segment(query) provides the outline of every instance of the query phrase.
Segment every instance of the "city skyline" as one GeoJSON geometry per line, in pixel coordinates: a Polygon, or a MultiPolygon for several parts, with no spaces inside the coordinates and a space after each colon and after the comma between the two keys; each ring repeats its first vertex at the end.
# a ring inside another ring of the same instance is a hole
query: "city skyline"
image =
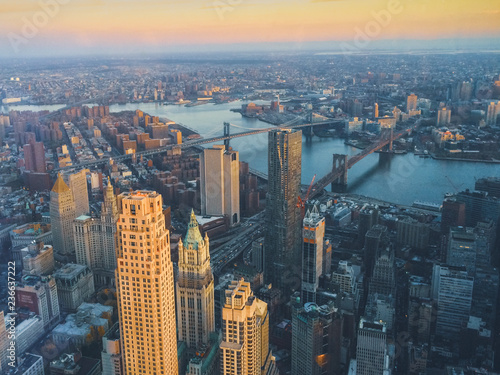
{"type": "MultiPolygon", "coordinates": [[[[10,375],[320,375],[500,374],[500,326],[498,321],[500,280],[500,66],[497,53],[449,53],[450,44],[437,53],[373,53],[352,44],[343,56],[325,53],[224,54],[129,58],[67,58],[3,60],[0,69],[0,274],[0,372],[8,368],[10,375]]],[[[369,2],[351,0],[362,8],[369,2]]]]}
{"type": "Polygon", "coordinates": [[[35,3],[22,1],[3,6],[0,12],[0,31],[4,36],[0,41],[0,46],[5,49],[7,57],[101,54],[140,54],[174,52],[282,50],[296,51],[314,49],[326,51],[355,51],[389,49],[433,49],[445,46],[450,49],[499,48],[497,39],[500,34],[500,11],[494,0],[472,3],[462,0],[453,2],[446,0],[413,2],[405,0],[371,1],[326,0],[264,1],[223,0],[179,2],[162,2],[154,0],[141,3],[121,0],[98,0],[86,2],[79,0],[47,0],[35,3]]]}

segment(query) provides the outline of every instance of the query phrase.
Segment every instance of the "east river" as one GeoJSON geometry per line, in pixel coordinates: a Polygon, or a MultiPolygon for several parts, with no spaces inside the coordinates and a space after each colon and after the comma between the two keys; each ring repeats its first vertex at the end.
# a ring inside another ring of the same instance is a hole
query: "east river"
{"type": "MultiPolygon", "coordinates": [[[[409,153],[404,155],[394,155],[388,158],[379,158],[379,154],[371,154],[358,163],[349,171],[347,192],[363,195],[398,204],[410,205],[416,200],[437,203],[441,203],[445,193],[454,192],[466,189],[474,189],[475,179],[490,176],[500,177],[500,164],[424,159],[409,153]]],[[[223,134],[223,122],[229,122],[238,127],[231,127],[231,132],[235,133],[251,129],[272,127],[272,125],[253,119],[242,117],[239,113],[231,112],[231,108],[239,108],[244,102],[239,101],[217,105],[210,104],[188,107],[177,105],[161,105],[157,103],[137,103],[122,105],[110,105],[110,112],[139,109],[151,115],[167,118],[195,130],[204,138],[223,134]]],[[[332,168],[332,153],[354,155],[361,150],[345,145],[343,139],[313,137],[307,140],[304,135],[302,153],[302,184],[309,184],[315,173],[318,179],[327,173],[332,168]]],[[[267,133],[231,140],[231,146],[240,153],[240,160],[248,162],[252,168],[267,174],[267,133]]],[[[56,110],[63,105],[45,106],[21,106],[0,107],[0,112],[10,109],[15,110],[56,110]]]]}

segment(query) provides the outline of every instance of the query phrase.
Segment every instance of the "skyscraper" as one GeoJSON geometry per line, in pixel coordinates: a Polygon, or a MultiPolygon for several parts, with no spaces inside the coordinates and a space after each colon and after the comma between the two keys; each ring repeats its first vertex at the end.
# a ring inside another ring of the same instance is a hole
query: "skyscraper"
{"type": "Polygon", "coordinates": [[[413,94],[412,94],[407,97],[407,104],[406,106],[407,112],[414,111],[417,109],[417,95],[413,94]]]}
{"type": "Polygon", "coordinates": [[[162,196],[154,191],[137,191],[122,193],[118,198],[119,214],[118,230],[120,246],[117,250],[117,264],[116,276],[121,335],[125,374],[152,374],[177,375],[178,370],[173,268],[170,258],[170,245],[169,232],[165,228],[165,220],[162,210],[162,196]]]}
{"type": "Polygon", "coordinates": [[[448,197],[444,199],[442,209],[441,232],[447,235],[449,232],[450,227],[459,226],[465,226],[465,214],[466,210],[465,203],[457,201],[457,199],[453,197],[448,197]]]}
{"type": "Polygon", "coordinates": [[[114,271],[116,267],[116,250],[118,237],[117,232],[118,211],[116,200],[111,183],[109,181],[104,196],[104,202],[101,207],[101,214],[100,218],[96,218],[85,215],[81,215],[74,220],[74,231],[76,258],[77,263],[81,264],[85,264],[93,271],[97,285],[115,285],[114,271]]]}
{"type": "Polygon", "coordinates": [[[498,115],[500,112],[500,102],[490,102],[487,107],[486,122],[487,125],[496,125],[498,117],[498,115]]]}
{"type": "Polygon", "coordinates": [[[67,261],[75,259],[75,251],[73,231],[73,221],[76,217],[75,212],[75,204],[72,192],[61,176],[59,175],[52,189],[50,196],[50,211],[51,227],[53,239],[53,246],[55,254],[59,255],[59,260],[67,261]]]}
{"type": "Polygon", "coordinates": [[[477,180],[475,184],[475,190],[488,192],[488,196],[493,197],[500,198],[500,177],[488,177],[486,178],[482,178],[477,180]]]}
{"type": "Polygon", "coordinates": [[[432,298],[437,301],[436,335],[451,336],[456,338],[461,330],[468,321],[471,308],[474,278],[468,275],[464,267],[441,266],[436,264],[433,269],[432,284],[432,298]]]}
{"type": "Polygon", "coordinates": [[[86,177],[88,170],[84,169],[78,172],[62,175],[65,181],[69,187],[72,193],[75,204],[75,217],[89,213],[89,202],[87,184],[87,177],[86,177]]]}
{"type": "Polygon", "coordinates": [[[375,293],[383,294],[387,296],[390,295],[395,296],[395,274],[394,255],[394,251],[390,246],[379,251],[378,257],[376,259],[371,280],[370,279],[369,290],[370,294],[375,293]]]}
{"type": "Polygon", "coordinates": [[[117,267],[116,255],[116,251],[118,247],[118,241],[117,224],[119,215],[118,210],[117,199],[114,193],[110,180],[108,178],[108,183],[104,195],[104,201],[101,207],[101,218],[100,222],[101,226],[101,237],[103,264],[104,270],[109,271],[113,270],[117,267]]]}
{"type": "Polygon", "coordinates": [[[303,221],[303,240],[302,263],[302,300],[304,303],[311,302],[316,302],[316,292],[319,285],[319,278],[322,274],[323,262],[323,254],[325,223],[325,219],[320,216],[316,206],[313,206],[312,211],[308,210],[307,211],[303,221]]]}
{"type": "Polygon", "coordinates": [[[459,193],[455,196],[457,202],[463,202],[465,205],[465,224],[470,227],[474,227],[480,221],[487,221],[491,220],[498,224],[500,217],[500,198],[490,197],[487,192],[477,191],[471,191],[467,190],[459,193]]]}
{"type": "Polygon", "coordinates": [[[222,312],[222,341],[220,345],[221,353],[221,375],[269,375],[275,373],[275,367],[274,358],[269,348],[269,320],[267,304],[254,296],[250,288],[250,283],[242,281],[232,281],[225,293],[225,302],[222,312]]]}
{"type": "Polygon", "coordinates": [[[292,312],[292,375],[320,375],[332,373],[333,351],[333,341],[337,339],[333,333],[333,322],[336,309],[331,305],[318,306],[313,303],[306,303],[303,307],[299,301],[293,305],[292,312]]]}
{"type": "Polygon", "coordinates": [[[356,375],[382,375],[386,374],[385,370],[388,370],[389,359],[387,353],[387,335],[385,322],[372,322],[361,318],[359,325],[356,352],[356,375]]]}
{"type": "Polygon", "coordinates": [[[189,348],[196,349],[199,345],[208,345],[210,333],[215,330],[214,317],[214,282],[210,264],[209,241],[207,234],[203,239],[193,211],[184,241],[179,241],[179,259],[178,263],[179,271],[176,288],[178,326],[179,340],[186,342],[189,348]]]}
{"type": "Polygon", "coordinates": [[[23,146],[24,157],[25,161],[25,165],[26,171],[34,172],[39,173],[46,173],[45,151],[43,142],[32,142],[23,146]]]}
{"type": "Polygon", "coordinates": [[[200,156],[200,178],[201,206],[202,214],[207,215],[225,215],[229,216],[231,225],[237,224],[240,220],[239,171],[239,154],[237,151],[227,150],[221,145],[217,145],[205,150],[200,156]]]}
{"type": "Polygon", "coordinates": [[[364,237],[364,252],[363,261],[365,265],[366,275],[369,277],[371,277],[375,261],[379,252],[379,248],[385,245],[385,241],[387,234],[387,227],[382,225],[377,224],[367,231],[364,237]]]}
{"type": "Polygon", "coordinates": [[[449,124],[451,120],[451,110],[446,108],[447,107],[443,107],[438,109],[437,118],[437,126],[441,126],[449,124]]]}
{"type": "Polygon", "coordinates": [[[265,246],[265,277],[267,281],[287,292],[290,287],[283,278],[285,270],[291,271],[300,275],[301,271],[301,217],[300,210],[297,206],[298,197],[300,193],[301,173],[302,132],[286,129],[282,129],[269,132],[268,157],[268,191],[266,197],[266,223],[265,246]]]}
{"type": "Polygon", "coordinates": [[[472,228],[456,227],[450,228],[446,261],[449,266],[465,267],[470,276],[474,276],[476,267],[477,249],[477,242],[476,244],[477,237],[472,228]]]}

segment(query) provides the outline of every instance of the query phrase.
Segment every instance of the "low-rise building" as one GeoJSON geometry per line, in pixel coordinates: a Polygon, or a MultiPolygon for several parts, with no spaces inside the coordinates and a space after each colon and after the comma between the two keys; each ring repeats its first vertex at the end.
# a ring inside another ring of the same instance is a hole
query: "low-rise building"
{"type": "Polygon", "coordinates": [[[99,304],[95,304],[83,303],[75,314],[69,314],[66,318],[65,322],[60,324],[53,329],[52,334],[55,345],[63,345],[69,338],[78,349],[90,341],[95,340],[98,336],[102,338],[109,327],[109,322],[113,312],[113,307],[99,304]]]}
{"type": "Polygon", "coordinates": [[[79,306],[85,301],[89,299],[95,291],[93,274],[88,266],[69,263],[62,267],[53,275],[57,283],[59,300],[61,309],[72,311],[76,311],[79,306]]]}
{"type": "Polygon", "coordinates": [[[53,277],[43,277],[31,275],[25,275],[16,286],[16,307],[21,308],[25,308],[33,313],[38,315],[42,318],[44,329],[49,329],[58,323],[60,317],[59,304],[57,285],[53,277]]]}
{"type": "Polygon", "coordinates": [[[44,327],[42,318],[38,315],[32,314],[29,318],[23,321],[16,326],[16,353],[24,353],[37,341],[43,336],[44,332],[44,327]]]}
{"type": "Polygon", "coordinates": [[[43,357],[34,354],[26,353],[19,357],[18,358],[18,365],[7,374],[11,375],[45,375],[44,368],[43,357]]]}
{"type": "Polygon", "coordinates": [[[12,243],[12,248],[20,246],[25,247],[29,245],[34,242],[42,242],[46,244],[52,244],[52,238],[51,225],[46,223],[40,222],[35,222],[22,225],[15,228],[10,231],[10,236],[12,243]]]}

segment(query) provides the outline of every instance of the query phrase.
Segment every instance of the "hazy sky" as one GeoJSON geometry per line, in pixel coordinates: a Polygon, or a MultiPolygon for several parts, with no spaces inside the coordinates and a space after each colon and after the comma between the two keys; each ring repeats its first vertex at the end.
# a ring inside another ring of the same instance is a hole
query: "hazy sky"
{"type": "MultiPolygon", "coordinates": [[[[438,40],[487,39],[495,44],[500,38],[500,0],[240,0],[39,0],[0,0],[0,55],[16,55],[20,57],[35,54],[141,52],[180,51],[220,49],[229,44],[238,44],[243,50],[246,43],[254,47],[274,43],[297,49],[303,48],[309,42],[331,42],[331,49],[338,48],[340,40],[359,49],[379,45],[381,40],[438,40]]],[[[328,49],[329,44],[323,43],[322,48],[328,49]]]]}

